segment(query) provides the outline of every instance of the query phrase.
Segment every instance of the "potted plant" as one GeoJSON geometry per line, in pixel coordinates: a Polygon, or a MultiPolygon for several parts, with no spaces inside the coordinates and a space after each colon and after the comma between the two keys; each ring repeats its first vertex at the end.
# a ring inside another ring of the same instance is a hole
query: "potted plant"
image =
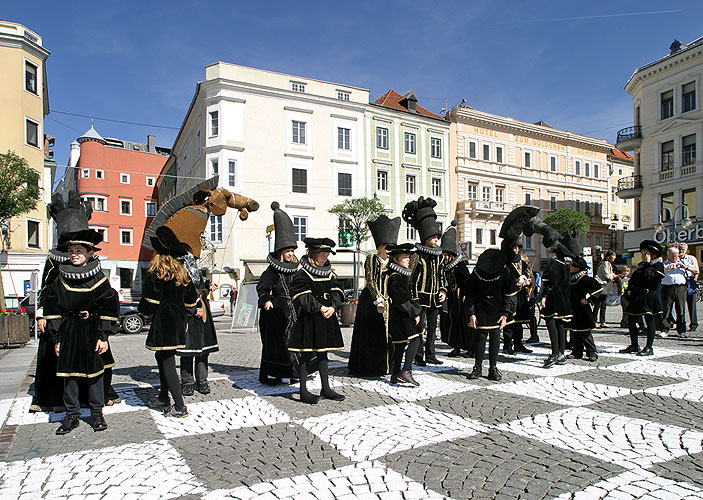
{"type": "Polygon", "coordinates": [[[358,299],[351,298],[343,303],[341,310],[341,323],[346,326],[354,324],[358,303],[358,299]]]}
{"type": "Polygon", "coordinates": [[[13,345],[25,345],[30,339],[29,316],[25,313],[13,310],[0,310],[0,343],[6,347],[13,345]]]}

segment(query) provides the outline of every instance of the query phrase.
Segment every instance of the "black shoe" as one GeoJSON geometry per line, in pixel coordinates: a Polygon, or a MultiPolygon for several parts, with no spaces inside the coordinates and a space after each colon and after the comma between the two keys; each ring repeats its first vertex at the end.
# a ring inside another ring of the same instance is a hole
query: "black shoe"
{"type": "Polygon", "coordinates": [[[635,355],[639,356],[652,356],[654,353],[652,348],[650,347],[646,347],[640,351],[635,355]]]}
{"type": "Polygon", "coordinates": [[[305,393],[301,393],[300,395],[300,401],[309,404],[316,404],[320,401],[320,396],[307,392],[305,393]]]}
{"type": "Polygon", "coordinates": [[[516,345],[514,350],[518,353],[531,353],[534,351],[530,349],[529,349],[523,345],[516,345]]]}
{"type": "Polygon", "coordinates": [[[398,378],[398,374],[392,374],[390,379],[390,383],[392,384],[396,384],[399,382],[398,378]]]}
{"type": "Polygon", "coordinates": [[[182,395],[185,396],[193,396],[194,394],[194,384],[190,383],[185,383],[187,384],[182,384],[182,395]]]}
{"type": "Polygon", "coordinates": [[[334,391],[330,389],[329,391],[322,390],[320,396],[322,398],[329,399],[335,401],[343,401],[345,398],[345,396],[334,391]]]}
{"type": "Polygon", "coordinates": [[[196,385],[196,390],[200,393],[204,395],[210,394],[211,390],[209,385],[210,384],[206,381],[196,385]]]}
{"type": "Polygon", "coordinates": [[[523,343],[526,344],[536,344],[540,343],[539,337],[535,336],[531,336],[523,343]]]}
{"type": "Polygon", "coordinates": [[[555,360],[555,364],[560,365],[565,365],[566,363],[566,358],[563,354],[559,354],[556,358],[555,360]]]}
{"type": "Polygon", "coordinates": [[[280,379],[276,378],[272,378],[266,377],[264,378],[260,378],[260,382],[263,384],[271,386],[275,386],[279,384],[280,383],[280,379]]]}
{"type": "Polygon", "coordinates": [[[458,357],[462,354],[461,353],[460,349],[456,348],[455,348],[447,354],[447,357],[458,357]]]}
{"type": "Polygon", "coordinates": [[[148,407],[155,410],[165,410],[170,409],[171,405],[169,401],[163,402],[158,397],[151,400],[150,400],[146,403],[147,407],[148,407]]]}
{"type": "Polygon", "coordinates": [[[443,365],[443,361],[440,360],[435,357],[431,357],[426,359],[426,363],[428,364],[439,365],[443,365]]]}
{"type": "Polygon", "coordinates": [[[414,364],[417,366],[423,367],[427,366],[427,364],[423,359],[419,359],[417,357],[414,361],[414,364]]]}
{"type": "Polygon", "coordinates": [[[597,353],[588,353],[584,359],[586,360],[584,361],[594,362],[598,360],[598,356],[597,353]]]}
{"type": "Polygon", "coordinates": [[[473,370],[472,371],[468,376],[469,379],[479,379],[482,375],[482,367],[478,366],[474,366],[473,370]]]}
{"type": "Polygon", "coordinates": [[[473,356],[473,351],[469,350],[461,354],[461,357],[466,358],[472,358],[473,356]]]}
{"type": "Polygon", "coordinates": [[[503,349],[503,353],[507,355],[515,355],[515,351],[512,346],[504,346],[503,349]]]}
{"type": "Polygon", "coordinates": [[[568,360],[569,359],[582,359],[582,355],[580,355],[578,356],[572,353],[568,354],[564,357],[568,360]]]}
{"type": "Polygon", "coordinates": [[[56,435],[64,435],[69,433],[73,430],[79,426],[79,418],[74,416],[66,416],[62,421],[60,427],[56,431],[56,435]]]}
{"type": "Polygon", "coordinates": [[[619,350],[619,353],[624,354],[640,353],[640,347],[631,345],[626,348],[619,350]]]}
{"type": "Polygon", "coordinates": [[[164,416],[168,417],[177,418],[184,418],[189,416],[186,405],[179,409],[174,405],[164,411],[164,416]]]}
{"type": "Polygon", "coordinates": [[[543,368],[551,368],[555,364],[557,357],[553,355],[549,355],[545,360],[543,364],[543,368]]]}
{"type": "Polygon", "coordinates": [[[106,430],[108,426],[102,414],[98,414],[100,415],[96,415],[92,416],[92,422],[91,424],[94,431],[97,432],[106,430]]]}
{"type": "Polygon", "coordinates": [[[398,380],[404,382],[409,383],[417,387],[417,386],[421,385],[414,378],[411,372],[409,371],[403,371],[398,375],[398,380]]]}
{"type": "Polygon", "coordinates": [[[488,377],[486,377],[490,380],[495,381],[500,381],[502,378],[502,374],[498,369],[497,367],[492,367],[494,368],[489,368],[488,377]]]}

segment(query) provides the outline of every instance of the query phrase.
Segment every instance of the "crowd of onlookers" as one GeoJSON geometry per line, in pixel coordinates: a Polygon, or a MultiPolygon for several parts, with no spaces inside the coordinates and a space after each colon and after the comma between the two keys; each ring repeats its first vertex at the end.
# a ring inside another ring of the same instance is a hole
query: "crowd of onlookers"
{"type": "MultiPolygon", "coordinates": [[[[661,257],[665,274],[659,292],[664,314],[663,320],[658,328],[660,337],[667,337],[669,329],[675,326],[678,336],[682,338],[687,338],[686,314],[688,314],[688,331],[695,331],[698,327],[696,307],[696,290],[700,272],[699,263],[695,256],[688,254],[688,245],[684,242],[677,242],[666,249],[666,256],[661,257]]],[[[596,279],[603,284],[603,291],[594,303],[594,317],[598,328],[607,327],[605,314],[607,306],[620,306],[624,312],[627,305],[626,291],[631,270],[626,264],[616,269],[615,262],[617,255],[612,249],[604,252],[599,247],[595,247],[593,267],[596,279]]],[[[619,326],[626,328],[627,324],[624,313],[619,326]]]]}

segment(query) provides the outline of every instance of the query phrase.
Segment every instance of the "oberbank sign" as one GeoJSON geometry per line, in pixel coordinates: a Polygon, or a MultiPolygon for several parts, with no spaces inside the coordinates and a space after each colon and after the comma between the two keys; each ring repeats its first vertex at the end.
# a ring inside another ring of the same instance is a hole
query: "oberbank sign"
{"type": "Polygon", "coordinates": [[[688,229],[684,229],[672,232],[668,229],[663,230],[665,231],[659,232],[655,231],[653,237],[658,243],[673,242],[687,242],[703,240],[703,225],[699,223],[688,229]]]}

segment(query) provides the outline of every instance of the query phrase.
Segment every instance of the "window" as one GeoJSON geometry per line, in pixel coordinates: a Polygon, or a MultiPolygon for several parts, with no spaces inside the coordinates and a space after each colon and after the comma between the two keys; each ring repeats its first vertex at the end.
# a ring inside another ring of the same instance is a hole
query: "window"
{"type": "Polygon", "coordinates": [[[551,157],[550,158],[550,171],[553,172],[557,172],[557,158],[553,156],[551,157]]]}
{"type": "Polygon", "coordinates": [[[496,148],[496,162],[499,163],[503,163],[503,147],[499,147],[501,146],[497,147],[496,148]]]}
{"type": "Polygon", "coordinates": [[[468,200],[477,200],[477,184],[473,184],[469,183],[467,187],[467,196],[468,200]]]}
{"type": "Polygon", "coordinates": [[[40,223],[37,221],[27,220],[27,246],[31,248],[40,248],[39,239],[39,231],[40,223]]]}
{"type": "Polygon", "coordinates": [[[524,242],[524,248],[527,249],[533,249],[533,236],[528,236],[530,237],[525,237],[524,242]]]}
{"type": "Polygon", "coordinates": [[[416,176],[412,175],[406,175],[406,193],[409,194],[416,194],[416,176]]]}
{"type": "Polygon", "coordinates": [[[218,159],[211,159],[211,176],[214,176],[219,175],[219,166],[218,159]]]}
{"type": "Polygon", "coordinates": [[[132,213],[132,200],[128,199],[120,199],[120,215],[131,215],[132,213]]]}
{"type": "Polygon", "coordinates": [[[120,243],[121,245],[130,246],[132,245],[132,230],[130,229],[120,229],[120,243]]]}
{"type": "Polygon", "coordinates": [[[584,173],[585,177],[589,177],[590,175],[590,163],[586,162],[584,165],[584,173]]]}
{"type": "Polygon", "coordinates": [[[476,158],[477,154],[476,149],[476,143],[474,142],[469,142],[469,157],[472,158],[476,158]]]}
{"type": "Polygon", "coordinates": [[[292,193],[307,193],[307,170],[303,169],[293,168],[292,171],[292,193]]]}
{"type": "Polygon", "coordinates": [[[215,242],[221,242],[223,237],[222,216],[210,215],[210,241],[215,242]]]}
{"type": "Polygon", "coordinates": [[[386,150],[389,149],[388,140],[388,128],[378,127],[376,129],[376,146],[377,148],[386,150]]]}
{"type": "Polygon", "coordinates": [[[38,68],[37,66],[25,60],[25,90],[26,90],[34,94],[38,94],[37,78],[37,74],[38,68]]]}
{"type": "Polygon", "coordinates": [[[156,215],[157,209],[157,203],[154,201],[146,201],[145,204],[145,213],[146,217],[153,217],[156,215]]]}
{"type": "Polygon", "coordinates": [[[483,160],[486,161],[490,161],[490,146],[491,145],[485,144],[483,146],[483,160]]]}
{"type": "Polygon", "coordinates": [[[232,159],[228,160],[228,180],[229,186],[235,186],[236,184],[236,160],[230,160],[232,159]]]}
{"type": "Polygon", "coordinates": [[[697,203],[696,194],[696,190],[694,187],[693,189],[683,190],[682,193],[682,204],[688,208],[688,216],[692,219],[696,218],[697,215],[696,210],[696,201],[697,203]]]}
{"type": "Polygon", "coordinates": [[[581,162],[579,161],[575,161],[575,175],[580,176],[581,174],[581,162]]]}
{"type": "Polygon", "coordinates": [[[591,213],[591,202],[588,200],[586,200],[584,204],[585,205],[584,212],[585,214],[590,215],[591,213]]]}
{"type": "Polygon", "coordinates": [[[306,144],[306,122],[297,121],[293,120],[292,123],[292,142],[296,144],[306,144]]]}
{"type": "Polygon", "coordinates": [[[500,204],[504,203],[504,188],[496,188],[495,192],[496,202],[500,204]]]}
{"type": "Polygon", "coordinates": [[[350,99],[350,92],[346,91],[337,90],[337,99],[345,101],[349,101],[350,99]]]}
{"type": "Polygon", "coordinates": [[[531,205],[532,203],[532,193],[530,192],[525,192],[525,204],[527,205],[531,205]]]}
{"type": "Polygon", "coordinates": [[[408,223],[406,223],[406,239],[409,240],[415,240],[416,238],[416,231],[412,225],[408,223]]]}
{"type": "Polygon", "coordinates": [[[696,163],[696,134],[691,134],[693,135],[686,136],[682,138],[682,166],[692,165],[696,163]]]}
{"type": "Polygon", "coordinates": [[[96,170],[95,175],[97,179],[104,179],[104,171],[102,170],[96,170]]]}
{"type": "Polygon", "coordinates": [[[29,119],[26,119],[26,142],[27,144],[35,147],[39,147],[38,136],[39,138],[39,124],[29,119]]]}
{"type": "Polygon", "coordinates": [[[130,182],[130,174],[121,173],[120,176],[120,183],[127,184],[131,183],[130,182]]]}
{"type": "Polygon", "coordinates": [[[81,178],[89,178],[89,169],[82,169],[81,172],[81,178]]]}
{"type": "Polygon", "coordinates": [[[575,201],[575,211],[580,212],[581,212],[581,200],[577,199],[575,201]]]}
{"type": "Polygon", "coordinates": [[[621,177],[623,174],[623,169],[621,168],[618,169],[618,173],[621,177]]]}
{"type": "Polygon", "coordinates": [[[611,189],[611,202],[617,202],[617,194],[616,196],[617,188],[614,186],[612,186],[611,189]]]}
{"type": "Polygon", "coordinates": [[[388,172],[386,171],[379,171],[381,170],[377,171],[377,190],[380,191],[388,191],[388,172]]]}
{"type": "Polygon", "coordinates": [[[351,129],[347,128],[338,127],[337,142],[337,148],[343,150],[351,150],[351,129]]]}
{"type": "Polygon", "coordinates": [[[665,193],[660,195],[660,211],[661,217],[663,222],[669,222],[673,214],[674,206],[674,193],[665,193]]]}
{"type": "Polygon", "coordinates": [[[489,232],[490,241],[490,245],[494,247],[497,243],[497,230],[495,229],[491,229],[489,232]]]}
{"type": "Polygon", "coordinates": [[[594,202],[594,215],[601,217],[602,217],[602,203],[600,202],[594,202]]]}
{"type": "Polygon", "coordinates": [[[476,228],[476,244],[479,245],[483,245],[483,228],[476,228]]]}
{"type": "Polygon", "coordinates": [[[550,198],[550,210],[555,211],[557,210],[558,203],[557,196],[555,195],[551,195],[550,198]]]}
{"type": "Polygon", "coordinates": [[[219,132],[219,111],[212,111],[209,113],[210,117],[210,132],[209,137],[217,137],[219,132]]]}
{"type": "Polygon", "coordinates": [[[489,186],[483,186],[482,189],[482,201],[486,202],[490,202],[491,200],[491,187],[489,186]]]}
{"type": "Polygon", "coordinates": [[[523,166],[526,168],[531,168],[531,153],[529,152],[525,152],[524,155],[524,161],[523,166]]]}
{"type": "Polygon", "coordinates": [[[442,179],[440,178],[432,178],[431,183],[431,190],[432,196],[437,197],[441,197],[442,195],[442,179]]]}
{"type": "Polygon", "coordinates": [[[155,178],[153,177],[146,177],[146,186],[151,187],[153,187],[155,184],[155,178]]]}
{"type": "Polygon", "coordinates": [[[595,164],[594,162],[593,167],[593,174],[594,178],[599,178],[599,164],[595,164]]]}
{"type": "Polygon", "coordinates": [[[671,90],[661,94],[661,118],[662,120],[673,116],[673,90],[671,90]]]}
{"type": "Polygon", "coordinates": [[[674,168],[674,141],[672,140],[661,144],[661,171],[667,171],[674,168]]]}
{"type": "Polygon", "coordinates": [[[291,82],[291,90],[295,92],[305,93],[306,91],[306,84],[301,82],[291,82]]]}
{"type": "Polygon", "coordinates": [[[623,225],[623,230],[625,231],[629,231],[629,225],[623,225]]]}
{"type": "Polygon", "coordinates": [[[438,158],[438,159],[442,157],[441,144],[441,139],[439,138],[431,138],[431,157],[434,158],[438,158]]]}
{"type": "Polygon", "coordinates": [[[103,212],[107,211],[106,204],[106,199],[101,197],[83,197],[83,200],[89,202],[94,211],[98,211],[103,212]]]}
{"type": "Polygon", "coordinates": [[[106,228],[94,228],[90,228],[93,229],[98,233],[101,235],[101,241],[104,242],[108,242],[108,233],[106,228]]]}
{"type": "Polygon", "coordinates": [[[297,241],[303,241],[307,236],[307,217],[303,216],[293,216],[293,222],[296,240],[297,241]]]}
{"type": "Polygon", "coordinates": [[[416,154],[416,135],[413,133],[405,132],[404,136],[405,138],[405,153],[412,154],[416,154]]]}
{"type": "Polygon", "coordinates": [[[691,82],[682,86],[682,113],[695,109],[695,99],[696,95],[695,90],[695,82],[691,82]]]}
{"type": "Polygon", "coordinates": [[[352,196],[352,174],[348,173],[338,173],[338,196],[352,196]]]}

